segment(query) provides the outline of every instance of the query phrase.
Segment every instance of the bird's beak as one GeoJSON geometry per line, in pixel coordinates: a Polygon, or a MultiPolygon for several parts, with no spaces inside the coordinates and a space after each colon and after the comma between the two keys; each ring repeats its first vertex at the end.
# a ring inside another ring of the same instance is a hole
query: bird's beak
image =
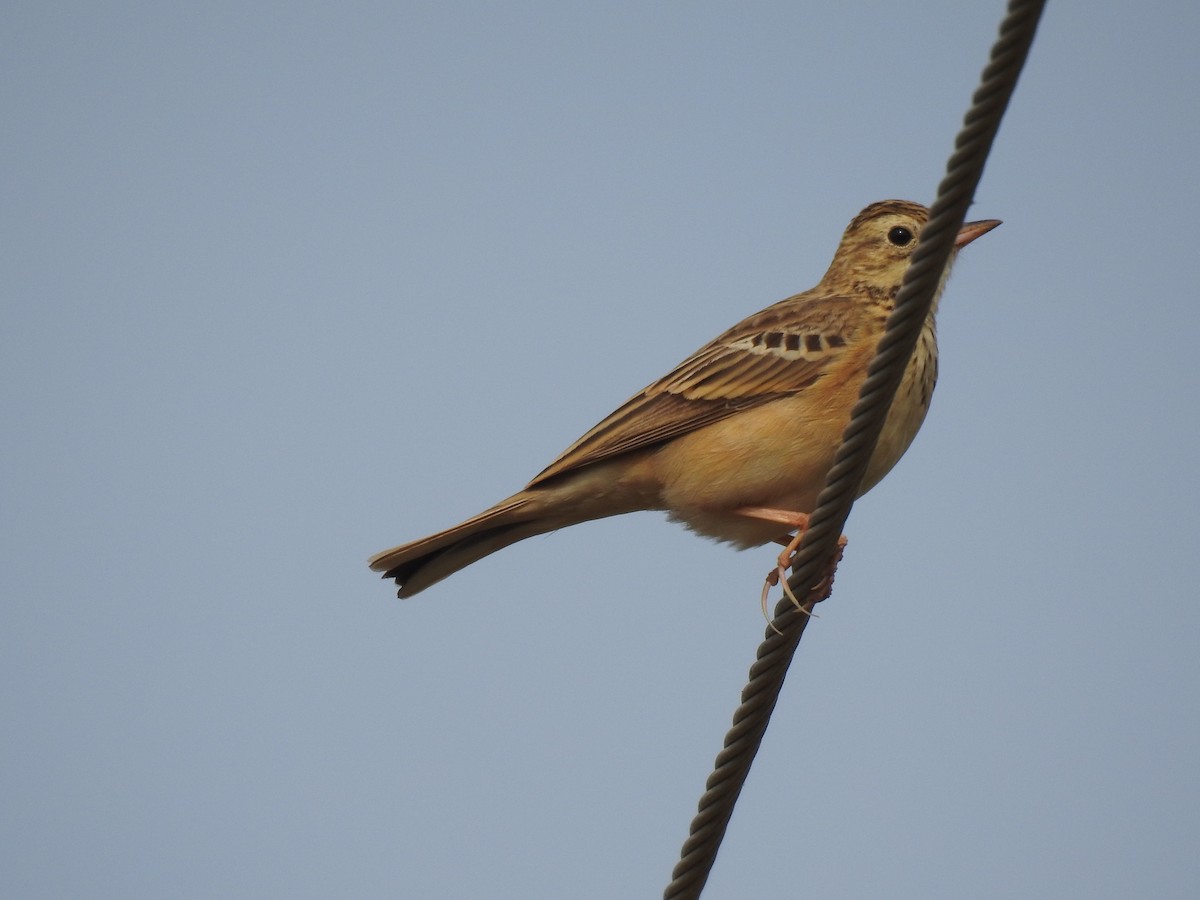
{"type": "Polygon", "coordinates": [[[955,248],[960,249],[993,229],[1001,224],[1001,220],[988,219],[965,223],[957,235],[955,242],[955,248]]]}

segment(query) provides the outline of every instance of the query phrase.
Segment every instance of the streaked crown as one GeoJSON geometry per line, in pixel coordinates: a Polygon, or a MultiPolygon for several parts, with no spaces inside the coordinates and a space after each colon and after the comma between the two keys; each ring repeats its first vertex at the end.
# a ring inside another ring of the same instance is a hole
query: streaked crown
{"type": "Polygon", "coordinates": [[[898,287],[918,242],[919,234],[928,217],[928,208],[915,202],[900,200],[887,200],[870,204],[852,220],[845,231],[833,260],[822,281],[823,285],[843,289],[855,285],[889,289],[898,287]]]}

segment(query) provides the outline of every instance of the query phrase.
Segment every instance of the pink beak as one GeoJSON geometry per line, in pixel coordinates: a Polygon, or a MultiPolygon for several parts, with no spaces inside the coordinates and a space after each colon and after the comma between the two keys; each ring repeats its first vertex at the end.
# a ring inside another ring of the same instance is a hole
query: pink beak
{"type": "Polygon", "coordinates": [[[955,242],[955,248],[960,249],[993,229],[1001,224],[1001,220],[989,219],[965,223],[957,235],[955,242]]]}

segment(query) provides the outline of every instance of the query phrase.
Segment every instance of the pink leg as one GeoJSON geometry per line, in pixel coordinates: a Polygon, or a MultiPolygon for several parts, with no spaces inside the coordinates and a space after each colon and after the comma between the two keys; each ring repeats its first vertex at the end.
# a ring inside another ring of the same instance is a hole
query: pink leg
{"type": "Polygon", "coordinates": [[[795,535],[788,534],[775,539],[775,542],[785,545],[785,550],[779,555],[780,575],[787,568],[791,558],[807,529],[810,519],[809,514],[794,511],[763,507],[741,507],[734,510],[736,514],[765,521],[776,522],[797,530],[795,535]]]}
{"type": "Polygon", "coordinates": [[[788,533],[774,540],[785,547],[777,559],[777,567],[770,572],[766,578],[761,599],[764,616],[769,617],[767,610],[767,597],[772,586],[782,583],[785,594],[799,609],[802,605],[788,586],[786,576],[791,560],[807,529],[810,517],[807,513],[764,507],[742,507],[735,510],[736,514],[770,522],[774,522],[796,529],[795,535],[788,533]]]}
{"type": "Polygon", "coordinates": [[[807,513],[768,507],[740,507],[732,511],[736,514],[747,517],[781,524],[796,529],[806,528],[810,517],[807,513]]]}
{"type": "MultiPolygon", "coordinates": [[[[779,523],[796,529],[795,535],[788,533],[774,540],[785,547],[777,559],[777,567],[769,572],[765,580],[761,601],[764,617],[770,620],[767,608],[767,598],[771,587],[782,583],[785,594],[797,608],[811,615],[791,590],[786,578],[787,571],[791,566],[792,559],[808,528],[810,517],[807,513],[763,507],[744,507],[734,510],[737,514],[766,521],[779,523]]],[[[847,542],[844,535],[839,538],[837,552],[831,561],[829,570],[814,589],[814,593],[827,593],[832,585],[832,578],[847,542]]]]}

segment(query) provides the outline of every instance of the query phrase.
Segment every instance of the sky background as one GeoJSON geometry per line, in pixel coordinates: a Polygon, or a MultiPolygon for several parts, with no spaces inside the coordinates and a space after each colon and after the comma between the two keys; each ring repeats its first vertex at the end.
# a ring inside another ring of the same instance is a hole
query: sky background
{"type": "MultiPolygon", "coordinates": [[[[369,554],[452,524],[516,490],[594,422],[724,328],[819,279],[849,218],[879,198],[931,200],[1004,10],[999,3],[65,3],[7,2],[1,13],[0,435],[0,895],[25,898],[635,898],[662,894],[764,630],[757,594],[775,551],[733,552],[646,513],[586,525],[519,544],[404,603],[364,565],[369,554]]],[[[807,632],[709,882],[705,898],[1195,897],[1200,888],[1200,777],[1197,288],[1200,4],[1051,2],[971,210],[1005,224],[963,252],[940,314],[941,379],[930,416],[906,459],[854,509],[834,595],[807,632]]]]}

